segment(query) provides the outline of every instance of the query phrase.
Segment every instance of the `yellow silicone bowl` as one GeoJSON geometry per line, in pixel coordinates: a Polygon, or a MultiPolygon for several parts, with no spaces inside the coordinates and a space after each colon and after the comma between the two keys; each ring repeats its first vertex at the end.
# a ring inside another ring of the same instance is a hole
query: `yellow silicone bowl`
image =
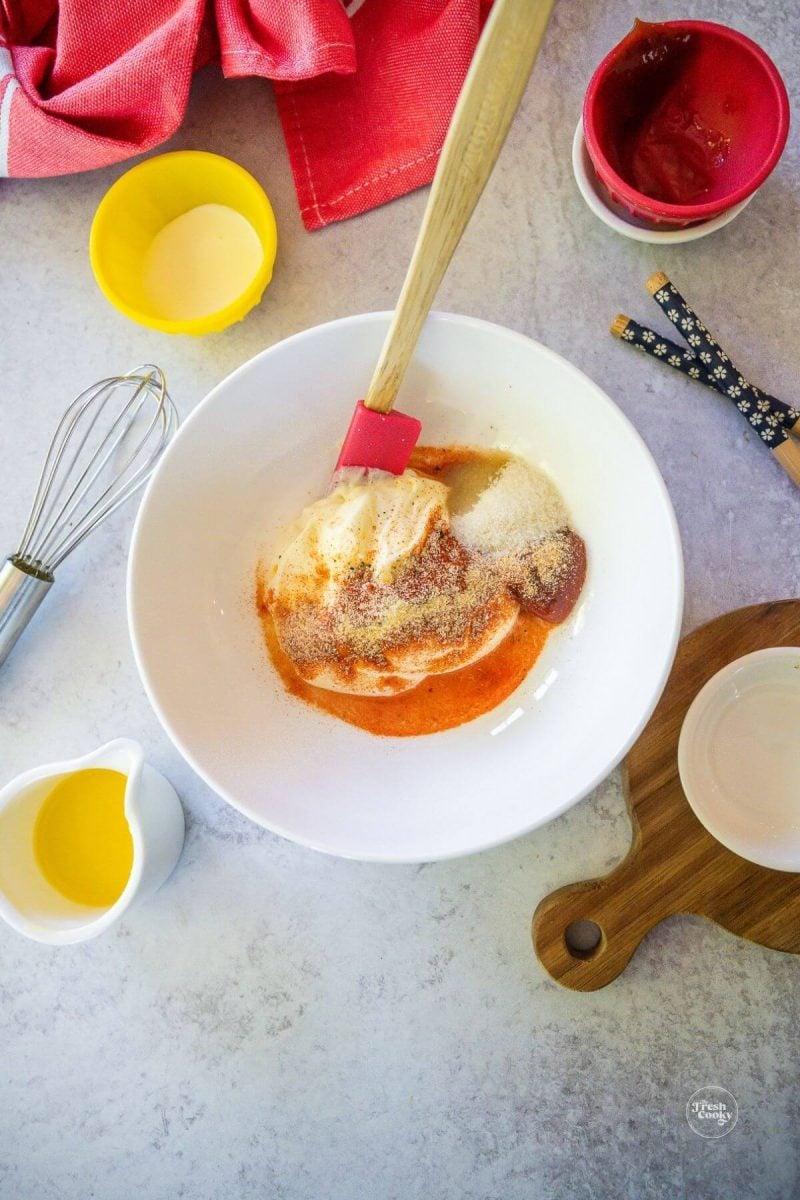
{"type": "Polygon", "coordinates": [[[277,247],[276,223],[270,202],[258,182],[240,165],[222,156],[203,151],[176,151],[148,159],[129,170],[109,189],[97,209],[90,232],[90,261],[95,278],[106,299],[124,315],[143,325],[169,333],[200,335],[220,331],[243,318],[260,300],[271,278],[277,247]],[[238,298],[220,310],[201,317],[184,320],[165,319],[153,309],[142,287],[143,258],[154,237],[165,225],[188,210],[207,203],[225,204],[243,215],[255,229],[263,248],[264,260],[256,276],[238,298]]]}

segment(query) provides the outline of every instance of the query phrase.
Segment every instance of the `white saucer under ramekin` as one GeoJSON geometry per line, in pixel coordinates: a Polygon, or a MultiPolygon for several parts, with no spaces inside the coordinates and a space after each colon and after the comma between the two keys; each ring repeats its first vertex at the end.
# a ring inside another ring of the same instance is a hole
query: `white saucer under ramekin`
{"type": "Polygon", "coordinates": [[[763,867],[792,872],[800,872],[800,756],[796,736],[800,723],[800,647],[777,647],[760,650],[733,661],[710,679],[697,695],[686,715],[679,739],[678,764],[683,790],[698,819],[717,840],[738,855],[763,867]]]}
{"type": "Polygon", "coordinates": [[[652,229],[639,222],[621,206],[612,201],[597,177],[590,159],[583,132],[583,121],[579,119],[572,145],[572,166],[577,185],[586,204],[601,221],[617,233],[636,241],[664,245],[688,242],[702,238],[728,225],[744,208],[750,201],[755,193],[720,215],[708,221],[682,228],[652,229]]]}

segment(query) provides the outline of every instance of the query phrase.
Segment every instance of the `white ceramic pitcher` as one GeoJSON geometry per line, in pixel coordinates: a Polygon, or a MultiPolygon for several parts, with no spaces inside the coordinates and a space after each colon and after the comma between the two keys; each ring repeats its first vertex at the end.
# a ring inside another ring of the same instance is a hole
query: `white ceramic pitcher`
{"type": "Polygon", "coordinates": [[[144,760],[143,748],[134,740],[116,739],[81,758],[38,767],[21,774],[0,791],[0,916],[14,929],[32,939],[52,945],[72,944],[96,937],[119,919],[135,902],[155,892],[172,872],[181,853],[185,832],[183,810],[173,786],[144,760]],[[126,775],[125,815],[133,841],[133,864],[127,884],[116,902],[104,908],[89,907],[69,900],[48,883],[36,862],[33,843],[34,824],[41,805],[59,780],[70,774],[88,768],[106,768],[126,775]]]}

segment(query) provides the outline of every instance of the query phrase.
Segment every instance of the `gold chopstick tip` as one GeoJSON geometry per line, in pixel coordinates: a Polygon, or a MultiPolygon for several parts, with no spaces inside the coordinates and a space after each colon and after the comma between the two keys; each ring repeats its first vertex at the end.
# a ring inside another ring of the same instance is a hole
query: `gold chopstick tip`
{"type": "Polygon", "coordinates": [[[610,327],[610,331],[612,335],[618,338],[621,338],[631,319],[627,316],[621,313],[615,317],[615,318],[610,327]]]}
{"type": "Polygon", "coordinates": [[[658,271],[649,277],[645,285],[648,292],[653,295],[663,287],[669,284],[669,280],[666,274],[662,271],[658,271]]]}

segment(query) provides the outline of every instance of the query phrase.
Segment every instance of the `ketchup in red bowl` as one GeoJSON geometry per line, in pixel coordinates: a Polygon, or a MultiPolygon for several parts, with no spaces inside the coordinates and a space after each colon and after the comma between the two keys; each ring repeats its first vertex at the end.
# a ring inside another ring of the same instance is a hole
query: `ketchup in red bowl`
{"type": "Polygon", "coordinates": [[[775,65],[755,43],[732,29],[707,22],[683,21],[654,24],[637,21],[631,33],[603,60],[591,80],[584,104],[584,133],[595,170],[612,195],[636,215],[653,221],[679,225],[716,216],[752,193],[769,174],[781,154],[788,132],[788,98],[775,65]]]}

